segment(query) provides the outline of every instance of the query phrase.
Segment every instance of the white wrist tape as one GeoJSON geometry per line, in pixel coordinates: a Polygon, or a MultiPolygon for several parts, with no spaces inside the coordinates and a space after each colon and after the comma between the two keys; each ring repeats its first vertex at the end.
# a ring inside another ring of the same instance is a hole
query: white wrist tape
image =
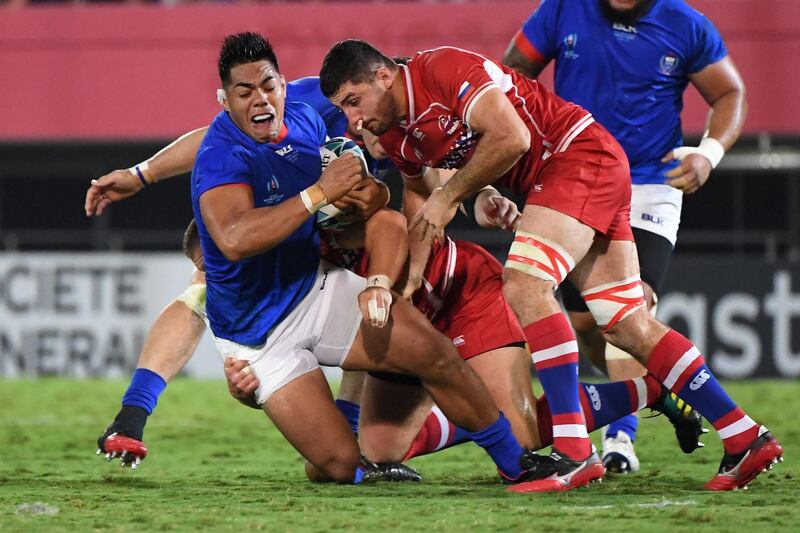
{"type": "Polygon", "coordinates": [[[388,276],[384,275],[374,275],[367,278],[367,288],[378,287],[383,288],[390,291],[393,284],[391,280],[388,276]]]}
{"type": "Polygon", "coordinates": [[[697,147],[680,147],[673,150],[673,157],[679,161],[688,155],[693,154],[700,154],[707,158],[711,164],[712,168],[716,168],[723,157],[725,153],[724,146],[716,139],[709,137],[704,137],[697,147]]]}
{"type": "Polygon", "coordinates": [[[314,214],[321,208],[328,204],[328,202],[321,188],[318,184],[315,184],[301,191],[300,197],[305,207],[310,214],[314,214]]]}

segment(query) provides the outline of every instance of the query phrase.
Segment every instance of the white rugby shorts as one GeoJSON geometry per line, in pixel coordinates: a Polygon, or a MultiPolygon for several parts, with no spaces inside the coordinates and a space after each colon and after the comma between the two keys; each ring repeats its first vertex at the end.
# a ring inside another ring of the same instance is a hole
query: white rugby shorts
{"type": "Polygon", "coordinates": [[[682,191],[668,185],[660,184],[632,184],[631,211],[631,226],[663,236],[674,246],[676,242],[680,220],[683,196],[682,191]]]}
{"type": "Polygon", "coordinates": [[[320,366],[340,366],[349,352],[361,322],[361,316],[357,299],[359,293],[365,289],[365,279],[347,270],[336,267],[322,260],[315,281],[309,292],[290,314],[270,331],[264,346],[245,346],[232,341],[215,337],[215,343],[222,359],[229,357],[248,360],[252,370],[261,383],[255,395],[258,404],[263,404],[273,394],[288,383],[320,366]]]}

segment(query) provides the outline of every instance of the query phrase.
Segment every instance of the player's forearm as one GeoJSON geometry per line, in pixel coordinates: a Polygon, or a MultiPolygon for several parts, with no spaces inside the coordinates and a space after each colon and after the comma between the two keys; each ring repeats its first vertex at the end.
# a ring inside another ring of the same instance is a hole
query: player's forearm
{"type": "Polygon", "coordinates": [[[275,206],[250,209],[242,213],[232,221],[215,242],[227,259],[231,261],[239,261],[267,251],[276,246],[286,239],[308,219],[310,214],[306,207],[298,195],[275,206]]]}
{"type": "Polygon", "coordinates": [[[707,136],[715,139],[723,145],[726,151],[730,149],[740,136],[747,114],[747,102],[744,88],[730,91],[713,102],[707,118],[707,136]]]}
{"type": "MultiPolygon", "coordinates": [[[[423,229],[418,225],[408,231],[409,255],[410,258],[408,276],[408,283],[416,288],[420,284],[432,250],[432,239],[423,239],[423,229]]],[[[426,197],[419,192],[412,189],[407,180],[403,195],[403,212],[408,220],[412,220],[424,204],[426,197]]]]}
{"type": "Polygon", "coordinates": [[[511,131],[491,131],[483,135],[470,161],[452,176],[443,187],[443,191],[452,203],[456,204],[475,194],[487,185],[492,184],[510,170],[530,148],[530,137],[511,131]]]}
{"type": "Polygon", "coordinates": [[[366,223],[365,240],[365,249],[369,257],[368,276],[381,275],[388,276],[393,284],[399,279],[407,258],[409,241],[406,218],[395,210],[383,209],[374,214],[366,223]]]}
{"type": "Polygon", "coordinates": [[[189,172],[193,169],[195,158],[208,127],[203,127],[183,135],[159,151],[147,160],[147,170],[143,173],[148,182],[153,183],[189,172]]]}
{"type": "Polygon", "coordinates": [[[138,368],[146,368],[158,374],[167,382],[171,381],[183,368],[193,355],[205,331],[205,323],[184,303],[176,300],[166,307],[161,313],[151,328],[145,343],[137,365],[138,368]]]}

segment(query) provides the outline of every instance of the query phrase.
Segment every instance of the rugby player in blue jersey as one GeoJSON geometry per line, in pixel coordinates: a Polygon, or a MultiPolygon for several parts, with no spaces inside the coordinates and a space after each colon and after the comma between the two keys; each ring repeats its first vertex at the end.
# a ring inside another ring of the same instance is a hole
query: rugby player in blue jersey
{"type": "Polygon", "coordinates": [[[471,438],[486,449],[506,479],[523,477],[518,461],[523,452],[481,381],[457,355],[451,343],[406,302],[398,299],[391,307],[375,303],[392,299],[389,289],[394,280],[383,274],[371,275],[367,282],[349,272],[320,263],[318,235],[312,214],[324,204],[340,199],[362,179],[360,162],[346,155],[333,162],[320,177],[319,147],[325,140],[324,124],[308,105],[284,101],[285,85],[270,45],[260,36],[247,33],[227,37],[220,54],[219,70],[226,96],[225,111],[216,118],[206,134],[196,159],[192,180],[192,199],[206,267],[208,317],[221,355],[247,359],[259,379],[258,402],[287,439],[326,478],[342,482],[358,482],[363,474],[358,447],[350,429],[335,405],[318,365],[340,366],[345,369],[390,371],[418,376],[449,420],[472,432],[471,438]],[[388,318],[387,327],[377,328],[362,322],[358,302],[381,322],[388,318]]]}
{"type": "MultiPolygon", "coordinates": [[[[511,41],[504,58],[506,64],[534,79],[551,60],[555,62],[555,87],[558,95],[585,108],[622,144],[630,163],[632,182],[631,218],[647,305],[654,314],[658,294],[676,241],[683,195],[695,193],[707,180],[713,168],[739,137],[746,113],[745,86],[717,31],[709,20],[680,0],[544,0],[511,41]],[[705,135],[697,147],[683,147],[680,114],[683,106],[682,95],[689,82],[697,88],[710,107],[705,135]]],[[[584,354],[616,380],[644,375],[645,368],[624,352],[607,343],[576,288],[568,281],[562,284],[562,296],[584,354]]],[[[640,469],[633,445],[638,421],[634,414],[607,427],[603,448],[603,461],[611,471],[624,472],[640,469]]]]}

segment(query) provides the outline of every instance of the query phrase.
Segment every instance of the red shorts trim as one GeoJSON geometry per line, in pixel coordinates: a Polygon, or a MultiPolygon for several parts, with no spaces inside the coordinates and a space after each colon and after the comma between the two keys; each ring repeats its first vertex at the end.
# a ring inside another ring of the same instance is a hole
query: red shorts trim
{"type": "Polygon", "coordinates": [[[634,241],[630,225],[631,181],[628,162],[623,150],[613,137],[600,125],[592,123],[571,142],[566,150],[551,155],[534,167],[534,183],[526,198],[526,204],[544,206],[568,215],[591,227],[610,240],[634,241]]]}

